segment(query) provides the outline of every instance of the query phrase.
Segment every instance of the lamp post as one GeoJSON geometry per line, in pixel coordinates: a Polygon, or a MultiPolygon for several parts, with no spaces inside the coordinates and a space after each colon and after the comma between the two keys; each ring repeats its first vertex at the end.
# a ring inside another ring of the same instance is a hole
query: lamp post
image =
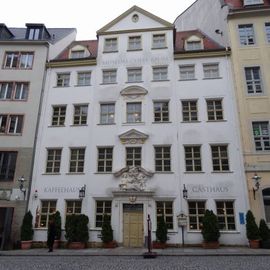
{"type": "Polygon", "coordinates": [[[85,185],[79,189],[79,197],[81,200],[85,197],[86,185],[85,185]]]}
{"type": "Polygon", "coordinates": [[[24,186],[24,182],[28,180],[25,180],[24,176],[21,176],[18,180],[19,184],[19,188],[20,190],[24,195],[24,199],[25,201],[26,193],[26,188],[24,186]]]}
{"type": "Polygon", "coordinates": [[[256,200],[256,191],[257,191],[259,190],[261,177],[257,175],[257,174],[256,172],[252,178],[254,182],[253,191],[254,200],[256,200]]]}

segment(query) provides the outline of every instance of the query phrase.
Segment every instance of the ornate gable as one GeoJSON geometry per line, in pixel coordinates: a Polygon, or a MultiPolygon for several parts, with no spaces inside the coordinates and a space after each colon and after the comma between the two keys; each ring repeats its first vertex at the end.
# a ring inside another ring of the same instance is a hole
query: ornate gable
{"type": "Polygon", "coordinates": [[[149,136],[146,134],[134,129],[132,129],[120,135],[119,134],[120,141],[121,139],[122,144],[143,144],[145,141],[149,136]]]}

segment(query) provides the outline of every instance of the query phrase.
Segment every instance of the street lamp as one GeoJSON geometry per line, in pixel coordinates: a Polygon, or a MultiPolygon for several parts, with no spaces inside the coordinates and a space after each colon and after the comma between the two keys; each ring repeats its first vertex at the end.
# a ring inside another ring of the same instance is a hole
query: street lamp
{"type": "Polygon", "coordinates": [[[85,197],[86,185],[85,185],[79,189],[79,197],[81,200],[85,197]]]}
{"type": "Polygon", "coordinates": [[[257,175],[257,174],[256,172],[252,178],[254,181],[253,192],[254,200],[256,200],[256,196],[255,195],[256,191],[257,191],[259,190],[261,177],[257,175]]]}
{"type": "Polygon", "coordinates": [[[19,188],[22,193],[23,191],[24,196],[24,200],[25,200],[26,192],[26,188],[24,188],[24,182],[28,180],[25,180],[24,176],[21,176],[18,180],[19,184],[19,188]]]}
{"type": "Polygon", "coordinates": [[[188,190],[186,188],[185,183],[183,186],[183,198],[186,199],[188,198],[188,190]]]}

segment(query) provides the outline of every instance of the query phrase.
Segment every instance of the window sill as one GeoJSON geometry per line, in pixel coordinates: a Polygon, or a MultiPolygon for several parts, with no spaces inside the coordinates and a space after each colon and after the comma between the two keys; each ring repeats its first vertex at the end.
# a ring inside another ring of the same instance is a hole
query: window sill
{"type": "Polygon", "coordinates": [[[72,127],[85,127],[89,125],[87,124],[76,124],[78,125],[74,124],[69,126],[72,127]]]}
{"type": "Polygon", "coordinates": [[[111,172],[95,172],[94,174],[100,175],[98,174],[103,175],[105,175],[103,174],[108,175],[113,174],[112,170],[111,172]]]}
{"type": "Polygon", "coordinates": [[[116,123],[98,123],[97,125],[101,126],[105,126],[116,125],[116,123]]]}
{"type": "Polygon", "coordinates": [[[69,85],[67,86],[55,86],[52,88],[67,88],[71,86],[69,85]]]}
{"type": "Polygon", "coordinates": [[[164,79],[160,80],[152,80],[152,82],[162,82],[171,81],[168,79],[164,79]]]}
{"type": "Polygon", "coordinates": [[[158,122],[152,122],[152,124],[170,124],[173,122],[169,121],[162,121],[158,122]]]}
{"type": "Polygon", "coordinates": [[[70,173],[66,173],[66,175],[85,175],[85,173],[81,172],[68,172],[70,173]]]}
{"type": "Polygon", "coordinates": [[[180,79],[177,81],[192,81],[199,80],[195,78],[193,79],[180,79]]]}
{"type": "Polygon", "coordinates": [[[168,47],[166,46],[164,47],[153,47],[150,49],[154,50],[163,49],[168,49],[168,47]]]}
{"type": "Polygon", "coordinates": [[[185,171],[184,174],[203,174],[206,172],[202,171],[185,171]]]}
{"type": "Polygon", "coordinates": [[[66,127],[65,125],[52,125],[48,126],[48,128],[53,128],[66,127]]]}
{"type": "Polygon", "coordinates": [[[268,96],[263,93],[247,93],[247,97],[245,98],[249,99],[253,99],[257,98],[260,99],[264,98],[268,98],[268,96]]]}
{"type": "Polygon", "coordinates": [[[61,173],[44,173],[41,175],[61,175],[61,173]]]}
{"type": "Polygon", "coordinates": [[[220,230],[220,233],[225,234],[240,234],[240,231],[234,230],[230,230],[226,231],[224,230],[220,230]]]}
{"type": "Polygon", "coordinates": [[[22,136],[22,133],[15,134],[9,133],[0,133],[0,136],[22,136]]]}
{"type": "Polygon", "coordinates": [[[102,52],[106,54],[109,53],[118,53],[118,50],[112,50],[110,51],[104,51],[102,52]]]}
{"type": "Polygon", "coordinates": [[[145,125],[145,122],[132,122],[130,123],[123,123],[121,124],[125,126],[134,125],[145,125]]]}
{"type": "Polygon", "coordinates": [[[209,120],[205,121],[210,123],[213,122],[217,123],[215,122],[227,122],[227,120],[209,120]]]}
{"type": "Polygon", "coordinates": [[[203,80],[209,80],[222,79],[222,77],[215,77],[211,78],[203,78],[203,80]]]}
{"type": "Polygon", "coordinates": [[[139,49],[127,49],[127,52],[140,51],[144,50],[141,48],[137,48],[139,49]]]}
{"type": "Polygon", "coordinates": [[[92,86],[91,84],[87,84],[83,85],[74,85],[74,87],[79,87],[92,86]]]}
{"type": "Polygon", "coordinates": [[[143,81],[127,81],[126,83],[128,84],[137,83],[143,83],[143,81]]]}
{"type": "Polygon", "coordinates": [[[155,171],[155,174],[174,174],[174,172],[170,171],[155,171]]]}
{"type": "Polygon", "coordinates": [[[181,123],[201,123],[201,121],[181,121],[181,123]]]}
{"type": "Polygon", "coordinates": [[[100,85],[110,85],[117,84],[117,82],[110,82],[106,83],[100,83],[100,85]]]}
{"type": "Polygon", "coordinates": [[[212,171],[211,173],[215,174],[215,173],[219,174],[224,173],[222,174],[231,173],[235,173],[232,171],[212,171]]]}

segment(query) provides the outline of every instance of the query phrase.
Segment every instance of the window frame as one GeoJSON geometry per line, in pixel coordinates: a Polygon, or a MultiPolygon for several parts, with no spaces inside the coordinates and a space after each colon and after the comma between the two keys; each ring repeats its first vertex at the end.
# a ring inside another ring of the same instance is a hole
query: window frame
{"type": "Polygon", "coordinates": [[[142,67],[130,67],[128,68],[127,69],[127,82],[130,83],[135,83],[142,82],[142,67]],[[131,75],[132,75],[132,79],[130,79],[131,75]],[[132,74],[130,74],[131,71],[132,74]]]}
{"type": "Polygon", "coordinates": [[[66,202],[65,205],[66,206],[65,209],[65,217],[72,215],[80,215],[82,212],[82,200],[78,200],[66,199],[65,202],[66,202]],[[80,212],[75,211],[76,209],[80,209],[80,212]],[[68,203],[73,204],[70,206],[68,206],[68,203]],[[68,209],[72,210],[70,211],[72,212],[68,212],[68,209]],[[75,204],[79,204],[79,206],[77,205],[75,204]]]}
{"type": "Polygon", "coordinates": [[[152,68],[153,76],[153,80],[154,82],[161,81],[166,81],[170,80],[168,78],[168,66],[153,66],[152,68]]]}
{"type": "Polygon", "coordinates": [[[142,121],[142,102],[127,102],[126,105],[126,123],[132,124],[137,123],[141,123],[142,121]],[[139,111],[137,108],[139,104],[139,111]]]}
{"type": "Polygon", "coordinates": [[[198,122],[198,100],[196,99],[192,99],[190,100],[181,100],[182,110],[182,122],[188,123],[189,122],[198,122]],[[195,109],[194,110],[194,105],[195,105],[195,109]],[[192,104],[193,103],[194,103],[196,104],[192,104]]]}
{"type": "Polygon", "coordinates": [[[155,162],[155,172],[158,173],[170,173],[172,168],[171,167],[172,163],[171,165],[171,145],[155,145],[154,148],[155,156],[154,154],[155,162]],[[161,152],[157,152],[158,148],[160,148],[161,152]],[[165,157],[166,154],[170,156],[169,157],[165,157]],[[165,150],[170,150],[165,152],[164,152],[165,150]],[[167,163],[168,161],[168,164],[164,164],[167,163]],[[168,170],[166,168],[167,166],[168,170]],[[160,156],[162,157],[159,157],[160,156]],[[159,161],[161,162],[158,162],[159,161]],[[161,164],[158,164],[159,163],[161,164]]]}
{"type": "Polygon", "coordinates": [[[100,173],[111,173],[113,168],[113,147],[111,146],[98,146],[97,149],[97,172],[100,173]],[[103,152],[104,158],[102,158],[101,154],[103,154],[99,151],[104,150],[104,154],[103,152]],[[109,153],[108,154],[108,150],[111,150],[111,153],[109,153]],[[111,158],[109,155],[111,154],[111,158]]]}
{"type": "Polygon", "coordinates": [[[117,69],[106,69],[102,70],[102,84],[116,84],[117,82],[117,69]],[[108,79],[105,79],[106,78],[108,79]]]}
{"type": "Polygon", "coordinates": [[[189,200],[188,203],[188,230],[191,231],[201,231],[202,227],[202,218],[203,220],[205,209],[206,211],[206,201],[202,200],[196,200],[198,201],[193,200],[189,200]],[[194,222],[191,222],[191,218],[196,218],[196,227],[195,228],[191,228],[191,224],[195,224],[194,222]],[[203,203],[204,205],[204,207],[203,208],[198,206],[199,203],[203,203]],[[195,214],[191,214],[190,211],[192,209],[196,210],[195,211],[195,214]],[[191,208],[190,204],[192,203],[195,203],[195,207],[191,208]],[[204,209],[204,212],[202,213],[201,213],[200,209],[204,209]]]}
{"type": "Polygon", "coordinates": [[[214,174],[216,172],[230,172],[230,168],[229,151],[229,145],[227,144],[212,144],[214,145],[210,145],[211,149],[211,154],[213,170],[214,174]],[[226,147],[225,151],[226,151],[224,155],[224,150],[220,149],[226,147]],[[214,147],[217,147],[217,151],[214,152],[214,147]],[[218,161],[218,165],[217,162],[214,161],[218,161]],[[214,155],[215,153],[215,157],[214,155]]]}
{"type": "Polygon", "coordinates": [[[178,80],[184,81],[193,80],[197,79],[195,77],[195,64],[189,64],[185,65],[179,65],[179,71],[180,79],[178,80]]]}
{"type": "Polygon", "coordinates": [[[88,117],[88,104],[73,104],[73,126],[83,126],[87,125],[88,117]],[[84,114],[84,109],[86,109],[86,114],[84,114]],[[79,112],[75,111],[78,109],[79,109],[79,112]]]}
{"type": "Polygon", "coordinates": [[[90,86],[91,84],[91,71],[78,71],[77,74],[77,86],[90,86]],[[83,78],[80,78],[80,76],[82,76],[83,74],[83,78]]]}
{"type": "Polygon", "coordinates": [[[26,70],[30,70],[33,68],[34,58],[34,52],[32,51],[6,51],[5,54],[2,68],[5,69],[15,69],[26,70]],[[8,64],[7,66],[8,59],[8,55],[11,54],[13,54],[12,55],[9,66],[8,64]],[[23,56],[26,56],[26,60],[27,60],[23,65],[23,56]],[[28,65],[29,63],[29,56],[31,56],[30,59],[30,65],[28,65]],[[14,65],[14,60],[15,62],[15,64],[14,65]],[[13,59],[17,59],[15,60],[13,59]]]}
{"type": "Polygon", "coordinates": [[[47,156],[46,163],[45,174],[60,174],[61,165],[62,153],[62,148],[47,148],[47,156]],[[50,160],[49,161],[50,150],[52,153],[52,159],[50,160]],[[51,166],[51,171],[48,171],[48,167],[49,169],[51,166]],[[56,163],[60,163],[59,164],[57,167],[56,163]],[[49,163],[51,163],[51,165],[49,168],[49,163]],[[60,153],[56,153],[59,152],[60,150],[60,153]]]}
{"type": "Polygon", "coordinates": [[[158,34],[153,34],[152,37],[152,49],[163,49],[167,48],[167,42],[166,33],[156,33],[158,34]],[[161,38],[158,40],[154,39],[157,37],[164,37],[164,41],[161,40],[161,38]]]}
{"type": "Polygon", "coordinates": [[[85,152],[86,148],[84,147],[70,147],[69,165],[69,174],[82,174],[84,173],[85,161],[85,152]],[[77,157],[73,159],[72,156],[74,155],[77,157]],[[77,153],[73,153],[73,151],[77,151],[77,153]],[[84,157],[82,158],[80,158],[80,155],[84,157]],[[83,151],[81,154],[80,151],[83,151]],[[72,169],[70,168],[74,168],[74,170],[72,169]]]}
{"type": "Polygon", "coordinates": [[[233,200],[217,200],[215,201],[216,205],[216,210],[219,227],[220,227],[220,223],[219,219],[222,218],[224,218],[224,222],[225,228],[220,228],[221,231],[236,231],[236,224],[235,209],[235,205],[233,200]],[[234,225],[234,229],[229,229],[229,225],[228,218],[232,218],[233,216],[234,225]],[[233,210],[233,214],[228,214],[228,209],[232,209],[233,210]],[[218,203],[223,203],[222,208],[218,208],[218,203]],[[228,208],[227,205],[228,203],[232,203],[232,208],[228,208]],[[225,214],[220,214],[218,209],[222,209],[224,213],[225,214]]]}
{"type": "Polygon", "coordinates": [[[184,145],[185,159],[185,172],[194,172],[194,173],[198,172],[202,172],[202,160],[201,149],[201,145],[184,145]],[[196,161],[199,161],[199,164],[196,164],[196,161]],[[192,163],[188,165],[188,161],[192,163]],[[190,147],[190,151],[188,153],[187,149],[188,151],[190,147]],[[195,150],[199,150],[200,151],[195,151],[195,150]],[[200,156],[196,156],[196,154],[198,155],[200,156]],[[187,155],[190,154],[190,156],[187,155]],[[191,169],[188,169],[189,168],[191,169]]]}
{"type": "Polygon", "coordinates": [[[113,102],[110,102],[106,103],[100,103],[100,124],[102,125],[106,125],[115,124],[115,103],[113,102]],[[110,106],[113,106],[113,113],[110,113],[110,106]],[[104,113],[103,110],[104,106],[106,106],[106,110],[104,113]],[[105,116],[106,120],[104,123],[103,119],[105,116]],[[109,120],[112,119],[112,122],[109,120]],[[113,114],[113,118],[112,116],[113,114]]]}
{"type": "Polygon", "coordinates": [[[111,37],[109,38],[104,38],[104,44],[103,53],[107,53],[116,52],[118,51],[118,38],[116,37],[111,37]],[[115,44],[113,44],[113,41],[115,41],[115,44]],[[107,43],[110,41],[110,44],[107,43]]]}
{"type": "Polygon", "coordinates": [[[51,122],[51,126],[56,127],[64,127],[65,125],[66,115],[67,109],[67,105],[52,105],[52,113],[51,122]],[[60,110],[59,111],[57,114],[56,109],[60,110]],[[64,112],[61,111],[64,110],[64,112]],[[57,123],[54,123],[55,122],[57,123]]]}
{"type": "Polygon", "coordinates": [[[70,72],[60,72],[62,73],[57,73],[56,76],[56,87],[69,87],[70,85],[70,72]]]}
{"type": "Polygon", "coordinates": [[[209,122],[213,122],[224,121],[223,103],[223,99],[222,98],[219,98],[215,99],[206,99],[207,114],[208,120],[209,122]],[[209,119],[212,118],[214,119],[209,119]],[[212,109],[211,107],[212,105],[212,109]],[[219,107],[220,105],[220,109],[219,107]],[[213,104],[210,104],[211,103],[213,104]],[[218,104],[219,103],[221,104],[218,104]]]}
{"type": "Polygon", "coordinates": [[[142,36],[138,35],[133,35],[135,36],[129,36],[128,39],[128,49],[126,50],[130,51],[133,51],[142,50],[142,36]],[[135,39],[135,40],[135,42],[131,43],[131,39],[135,39]],[[133,44],[133,45],[135,44],[137,45],[133,47],[130,45],[133,44]],[[136,40],[137,38],[139,41],[136,40]],[[136,44],[138,44],[139,42],[139,45],[136,44]]]}
{"type": "Polygon", "coordinates": [[[16,151],[0,151],[0,182],[9,181],[13,181],[14,179],[16,168],[18,152],[16,151]],[[2,179],[2,175],[6,175],[3,177],[2,179]],[[3,166],[8,165],[5,167],[3,166]],[[6,162],[5,160],[6,158],[6,162]]]}
{"type": "Polygon", "coordinates": [[[265,22],[265,34],[267,43],[270,43],[270,22],[265,22]]]}
{"type": "Polygon", "coordinates": [[[24,123],[24,115],[22,114],[0,114],[0,135],[13,135],[18,136],[22,135],[23,131],[24,123]],[[2,124],[3,118],[5,118],[4,123],[5,124],[2,124]],[[15,118],[15,123],[14,123],[14,119],[12,118],[15,118]],[[14,131],[11,131],[11,129],[14,129],[14,131]],[[14,124],[14,128],[13,125],[13,123],[14,124]],[[5,132],[2,132],[3,131],[5,132]]]}
{"type": "Polygon", "coordinates": [[[154,123],[168,123],[170,120],[169,101],[161,100],[156,100],[154,101],[153,102],[153,107],[154,119],[154,123]],[[156,107],[158,105],[162,105],[159,108],[159,112],[156,107]],[[165,104],[165,109],[164,107],[165,104]],[[167,109],[166,107],[167,104],[167,109]]]}
{"type": "Polygon", "coordinates": [[[256,153],[257,152],[266,152],[270,151],[270,125],[269,121],[252,121],[252,126],[253,140],[256,153]],[[253,126],[258,125],[260,135],[255,135],[255,131],[254,130],[256,127],[253,126]],[[260,149],[257,148],[257,142],[261,143],[260,144],[260,149]],[[268,134],[263,134],[265,129],[266,131],[267,129],[268,134]],[[262,125],[266,125],[266,128],[263,128],[262,125]]]}
{"type": "Polygon", "coordinates": [[[39,217],[38,226],[40,228],[48,228],[48,224],[51,216],[53,216],[57,208],[57,200],[53,200],[53,199],[51,200],[41,200],[40,213],[39,217]],[[41,224],[42,216],[46,216],[45,226],[41,226],[41,224]],[[45,208],[43,205],[44,202],[48,203],[47,210],[46,212],[42,212],[42,209],[45,208]],[[55,207],[51,206],[52,203],[55,203],[55,207]]]}
{"type": "Polygon", "coordinates": [[[96,200],[95,203],[95,227],[97,228],[101,228],[102,226],[104,214],[108,214],[106,215],[110,218],[109,219],[111,223],[112,209],[112,201],[110,200],[96,200]],[[102,203],[102,207],[98,207],[98,203],[102,203]],[[98,213],[98,208],[102,208],[102,211],[98,213]],[[101,221],[96,218],[102,216],[101,221]],[[110,209],[110,211],[106,211],[106,209],[110,209]],[[107,206],[106,204],[107,202],[107,206]]]}
{"type": "Polygon", "coordinates": [[[241,46],[252,46],[256,45],[255,33],[253,24],[239,24],[238,27],[238,32],[239,42],[241,46]],[[242,32],[243,34],[241,35],[241,30],[239,29],[245,29],[242,32]]]}
{"type": "Polygon", "coordinates": [[[15,102],[22,101],[27,101],[29,94],[29,88],[30,82],[28,81],[0,81],[0,97],[0,101],[17,101],[15,102]],[[19,93],[19,98],[15,98],[17,97],[17,90],[19,90],[20,94],[19,93]],[[18,89],[18,85],[21,85],[20,89],[18,89]],[[1,98],[2,95],[3,98],[1,98]]]}
{"type": "Polygon", "coordinates": [[[125,158],[126,167],[141,167],[142,163],[142,147],[126,147],[125,150],[126,153],[125,158]]]}
{"type": "Polygon", "coordinates": [[[164,217],[164,220],[167,226],[168,231],[169,230],[173,230],[174,228],[174,210],[173,205],[174,207],[174,202],[172,201],[156,201],[156,224],[160,223],[159,222],[159,218],[162,217],[164,217]],[[171,210],[171,213],[167,213],[170,212],[168,209],[172,209],[171,210]],[[170,219],[171,219],[171,221],[167,221],[170,219]],[[160,207],[157,205],[160,204],[160,207]],[[170,205],[169,204],[171,204],[171,208],[170,205]],[[169,223],[169,227],[168,225],[169,223]]]}
{"type": "Polygon", "coordinates": [[[262,77],[261,69],[260,66],[247,66],[249,67],[244,67],[245,82],[247,91],[247,95],[251,96],[254,95],[262,95],[264,92],[262,77]],[[256,71],[259,78],[255,78],[256,73],[256,71]],[[251,76],[251,79],[248,79],[247,76],[251,76]],[[253,87],[251,88],[253,89],[249,89],[249,86],[253,87]],[[250,72],[250,74],[246,73],[249,72],[250,72]],[[259,86],[259,89],[256,88],[259,86]]]}
{"type": "Polygon", "coordinates": [[[186,51],[195,51],[202,50],[202,41],[200,40],[191,40],[193,41],[189,40],[191,41],[186,41],[185,48],[186,51]]]}
{"type": "Polygon", "coordinates": [[[202,79],[219,79],[220,77],[220,70],[219,63],[203,63],[203,70],[204,78],[202,79]],[[206,73],[209,72],[209,74],[206,73]]]}

